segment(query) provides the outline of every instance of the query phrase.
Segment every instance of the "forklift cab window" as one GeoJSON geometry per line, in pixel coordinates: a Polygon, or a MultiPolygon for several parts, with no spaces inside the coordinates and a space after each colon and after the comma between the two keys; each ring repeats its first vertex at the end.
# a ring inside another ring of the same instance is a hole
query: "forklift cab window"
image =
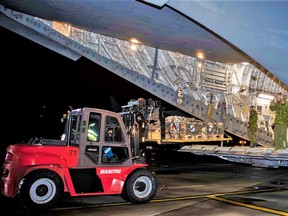
{"type": "Polygon", "coordinates": [[[65,123],[64,133],[62,134],[61,139],[62,140],[67,142],[67,140],[69,137],[68,135],[70,135],[70,142],[69,145],[79,145],[80,133],[80,129],[81,115],[77,114],[70,115],[71,125],[69,124],[67,115],[65,113],[63,116],[61,120],[61,122],[65,123]]]}
{"type": "Polygon", "coordinates": [[[126,147],[119,147],[107,146],[103,146],[102,149],[102,163],[122,163],[129,159],[128,148],[126,147]]]}
{"type": "Polygon", "coordinates": [[[113,117],[109,116],[106,117],[105,126],[105,141],[112,142],[123,142],[123,136],[120,125],[117,119],[113,117]]]}
{"type": "Polygon", "coordinates": [[[73,115],[72,118],[71,135],[71,145],[79,145],[80,133],[80,129],[81,115],[73,115]]]}
{"type": "Polygon", "coordinates": [[[89,119],[88,130],[87,137],[87,141],[99,142],[100,138],[100,131],[101,119],[101,115],[97,113],[90,113],[89,119]]]}

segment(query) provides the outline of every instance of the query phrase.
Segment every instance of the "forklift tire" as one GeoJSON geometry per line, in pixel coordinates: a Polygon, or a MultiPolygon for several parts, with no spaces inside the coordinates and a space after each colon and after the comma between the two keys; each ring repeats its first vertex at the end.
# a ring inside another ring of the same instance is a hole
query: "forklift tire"
{"type": "Polygon", "coordinates": [[[19,189],[17,194],[20,205],[25,209],[32,210],[47,210],[52,208],[61,198],[64,192],[64,188],[62,180],[60,176],[56,173],[49,170],[38,170],[32,172],[23,178],[19,185],[19,189]]]}
{"type": "Polygon", "coordinates": [[[157,181],[155,175],[151,172],[147,170],[143,169],[144,170],[138,170],[128,177],[128,179],[125,184],[121,196],[123,200],[130,202],[134,204],[142,204],[147,203],[153,199],[156,193],[157,189],[157,181]]]}

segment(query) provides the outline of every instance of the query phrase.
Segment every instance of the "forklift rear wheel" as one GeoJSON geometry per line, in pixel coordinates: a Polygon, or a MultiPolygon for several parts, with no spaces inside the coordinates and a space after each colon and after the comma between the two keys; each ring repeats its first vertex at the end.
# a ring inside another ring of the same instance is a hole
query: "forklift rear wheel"
{"type": "Polygon", "coordinates": [[[38,170],[29,174],[20,182],[18,194],[18,198],[22,207],[27,209],[34,210],[44,210],[51,209],[59,200],[62,196],[64,189],[63,185],[62,180],[58,174],[54,172],[47,170],[38,170]]]}

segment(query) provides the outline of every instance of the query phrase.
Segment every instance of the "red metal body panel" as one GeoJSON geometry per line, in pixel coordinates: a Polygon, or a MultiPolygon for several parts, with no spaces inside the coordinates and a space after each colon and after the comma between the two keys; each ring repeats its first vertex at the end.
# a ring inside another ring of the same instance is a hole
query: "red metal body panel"
{"type": "Polygon", "coordinates": [[[143,167],[143,164],[135,164],[135,165],[128,167],[103,167],[97,168],[97,174],[100,178],[102,181],[105,193],[114,193],[112,194],[118,193],[120,194],[122,190],[125,181],[128,175],[133,172],[133,170],[143,167]]]}
{"type": "MultiPolygon", "coordinates": [[[[5,161],[3,165],[3,170],[9,170],[9,174],[7,177],[3,176],[2,178],[3,184],[3,192],[6,196],[10,197],[14,197],[16,194],[19,182],[27,173],[36,169],[45,168],[56,171],[64,180],[64,174],[63,169],[65,169],[77,166],[78,156],[78,148],[69,146],[37,146],[33,145],[18,144],[14,145],[10,145],[6,150],[14,155],[13,163],[9,163],[9,161],[5,161]]],[[[65,186],[65,192],[67,189],[65,186]]]]}
{"type": "MultiPolygon", "coordinates": [[[[119,166],[114,167],[108,166],[99,167],[95,168],[96,173],[99,177],[100,178],[103,185],[104,192],[86,193],[77,194],[74,189],[73,183],[72,182],[70,178],[67,182],[68,183],[69,181],[71,185],[68,184],[69,191],[71,196],[77,196],[98,195],[114,195],[121,194],[125,181],[129,174],[130,174],[135,170],[148,165],[146,164],[136,164],[132,166],[123,167],[119,166]]],[[[71,178],[70,177],[70,175],[66,176],[67,177],[71,178]]]]}

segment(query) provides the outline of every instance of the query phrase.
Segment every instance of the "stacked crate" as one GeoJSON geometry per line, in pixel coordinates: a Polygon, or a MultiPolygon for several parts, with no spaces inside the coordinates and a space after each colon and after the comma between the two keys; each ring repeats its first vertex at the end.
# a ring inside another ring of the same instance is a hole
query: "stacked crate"
{"type": "Polygon", "coordinates": [[[183,140],[192,141],[192,140],[199,141],[209,140],[209,139],[213,140],[221,138],[225,137],[224,136],[224,132],[223,123],[214,123],[197,120],[194,118],[189,118],[178,116],[170,116],[165,118],[165,139],[179,140],[183,140]]]}
{"type": "Polygon", "coordinates": [[[185,117],[177,116],[170,116],[165,118],[165,139],[184,139],[186,134],[186,119],[185,117]]]}
{"type": "Polygon", "coordinates": [[[187,128],[186,139],[190,140],[191,139],[195,140],[202,139],[206,139],[206,135],[205,122],[197,120],[196,120],[193,118],[188,118],[187,121],[187,128]]]}

